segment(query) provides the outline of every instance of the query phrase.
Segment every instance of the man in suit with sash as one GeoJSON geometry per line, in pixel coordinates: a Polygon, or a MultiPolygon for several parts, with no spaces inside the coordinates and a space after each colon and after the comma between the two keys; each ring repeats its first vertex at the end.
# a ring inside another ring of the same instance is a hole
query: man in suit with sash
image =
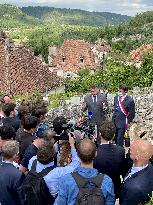
{"type": "Polygon", "coordinates": [[[124,135],[128,128],[128,125],[131,123],[135,116],[135,105],[134,101],[132,97],[127,95],[128,90],[128,86],[124,84],[122,85],[120,85],[118,89],[119,93],[114,98],[114,109],[113,120],[115,124],[116,128],[115,139],[117,145],[123,146],[124,144],[124,135]]]}

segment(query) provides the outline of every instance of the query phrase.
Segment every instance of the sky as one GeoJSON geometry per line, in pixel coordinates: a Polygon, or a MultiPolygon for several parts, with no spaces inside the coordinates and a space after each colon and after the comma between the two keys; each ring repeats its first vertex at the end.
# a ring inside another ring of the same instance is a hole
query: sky
{"type": "Polygon", "coordinates": [[[66,8],[79,9],[91,11],[100,11],[116,13],[123,14],[127,15],[132,16],[136,15],[138,13],[150,10],[153,10],[153,0],[0,0],[0,2],[1,4],[6,3],[12,4],[20,7],[25,6],[47,6],[61,8],[66,8]]]}

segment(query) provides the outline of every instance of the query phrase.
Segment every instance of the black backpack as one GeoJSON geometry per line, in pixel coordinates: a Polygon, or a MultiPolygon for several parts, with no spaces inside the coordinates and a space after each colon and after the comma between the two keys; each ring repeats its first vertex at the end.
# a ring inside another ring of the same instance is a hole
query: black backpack
{"type": "Polygon", "coordinates": [[[98,174],[96,177],[92,178],[85,178],[80,175],[76,172],[73,172],[72,175],[75,180],[76,183],[79,189],[79,194],[78,192],[77,198],[75,204],[76,205],[104,205],[104,198],[103,194],[101,190],[101,186],[103,179],[104,175],[102,174],[98,174]]]}
{"type": "Polygon", "coordinates": [[[27,175],[22,185],[22,192],[24,196],[24,204],[27,205],[51,205],[54,203],[55,199],[49,192],[48,188],[43,177],[48,174],[51,170],[55,168],[55,166],[44,168],[41,172],[37,173],[36,172],[37,159],[33,161],[33,163],[31,169],[27,175]]]}

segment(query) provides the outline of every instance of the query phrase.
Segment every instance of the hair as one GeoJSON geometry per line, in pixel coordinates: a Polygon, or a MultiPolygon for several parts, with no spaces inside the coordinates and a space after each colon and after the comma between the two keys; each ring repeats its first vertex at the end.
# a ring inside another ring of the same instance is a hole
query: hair
{"type": "Polygon", "coordinates": [[[62,124],[66,124],[66,119],[62,116],[58,117],[56,117],[53,121],[53,126],[54,130],[57,134],[61,134],[61,133],[63,130],[62,126],[64,125],[62,124]]]}
{"type": "Polygon", "coordinates": [[[26,130],[31,130],[32,128],[36,128],[40,122],[38,118],[34,116],[33,116],[28,115],[24,117],[23,122],[23,128],[26,130]]]}
{"type": "Polygon", "coordinates": [[[96,89],[97,87],[97,85],[96,84],[92,84],[90,87],[90,89],[96,89]]]}
{"type": "Polygon", "coordinates": [[[2,125],[4,126],[0,127],[0,136],[2,140],[6,140],[15,139],[16,135],[15,129],[10,125],[9,124],[5,124],[7,125],[2,125]]]}
{"type": "Polygon", "coordinates": [[[126,94],[128,91],[128,86],[125,84],[123,84],[119,86],[119,89],[122,89],[126,94]]]}
{"type": "Polygon", "coordinates": [[[42,117],[41,116],[46,114],[47,112],[47,108],[45,107],[39,107],[41,108],[37,108],[32,111],[32,115],[38,118],[42,117]]]}
{"type": "Polygon", "coordinates": [[[0,104],[4,104],[5,102],[4,101],[4,97],[1,96],[0,99],[0,104]]]}
{"type": "Polygon", "coordinates": [[[78,155],[82,162],[86,164],[90,164],[94,159],[96,154],[96,146],[94,142],[93,142],[89,139],[84,139],[80,141],[81,142],[77,144],[77,151],[78,155]]]}
{"type": "Polygon", "coordinates": [[[2,155],[4,159],[12,159],[14,155],[18,153],[19,149],[19,145],[17,141],[11,140],[7,141],[7,142],[3,144],[2,149],[2,155]]]}
{"type": "Polygon", "coordinates": [[[29,114],[29,109],[28,105],[21,104],[18,109],[18,116],[21,122],[21,125],[23,125],[24,117],[29,114]]]}
{"type": "Polygon", "coordinates": [[[22,106],[30,106],[30,103],[24,99],[23,99],[20,104],[22,106]]]}
{"type": "Polygon", "coordinates": [[[39,162],[43,164],[47,164],[53,161],[54,161],[55,152],[54,148],[54,144],[51,142],[47,143],[46,143],[38,149],[37,158],[39,162]]]}
{"type": "Polygon", "coordinates": [[[60,166],[64,166],[66,162],[67,164],[68,161],[69,156],[70,158],[71,152],[71,147],[69,142],[67,141],[66,141],[61,144],[60,153],[60,158],[59,162],[60,166]]]}
{"type": "Polygon", "coordinates": [[[100,129],[100,131],[99,129],[102,138],[107,141],[111,141],[114,137],[116,129],[114,123],[110,121],[105,121],[101,124],[100,129]]]}
{"type": "Polygon", "coordinates": [[[13,112],[16,106],[14,103],[6,103],[8,104],[4,104],[2,107],[2,109],[5,115],[8,117],[9,117],[12,110],[13,112]]]}
{"type": "Polygon", "coordinates": [[[54,140],[55,132],[49,129],[49,130],[44,131],[43,134],[41,131],[41,134],[38,134],[37,137],[40,138],[44,139],[46,142],[51,141],[53,141],[54,140]]]}

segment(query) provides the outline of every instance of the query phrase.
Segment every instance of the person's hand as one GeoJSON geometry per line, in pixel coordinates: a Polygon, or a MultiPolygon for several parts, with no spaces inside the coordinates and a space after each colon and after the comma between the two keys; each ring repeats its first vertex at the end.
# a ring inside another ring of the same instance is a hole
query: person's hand
{"type": "Polygon", "coordinates": [[[78,125],[82,124],[84,120],[84,116],[80,116],[77,120],[76,124],[78,125]]]}
{"type": "Polygon", "coordinates": [[[73,133],[68,133],[69,139],[69,141],[71,148],[75,148],[75,141],[74,137],[75,137],[73,133]],[[72,136],[73,134],[73,138],[72,136]]]}

